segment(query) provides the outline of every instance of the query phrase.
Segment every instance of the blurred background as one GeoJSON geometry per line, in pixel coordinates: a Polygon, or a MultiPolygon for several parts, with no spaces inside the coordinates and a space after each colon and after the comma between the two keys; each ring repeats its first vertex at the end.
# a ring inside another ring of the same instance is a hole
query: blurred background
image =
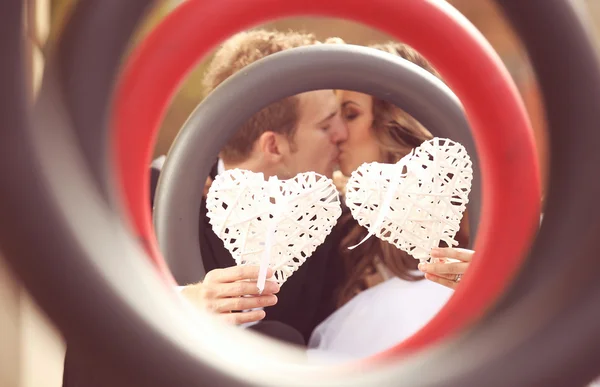
{"type": "MultiPolygon", "coordinates": [[[[42,314],[4,265],[0,255],[0,344],[0,387],[18,386],[55,387],[61,386],[64,343],[60,335],[42,314]]],[[[538,147],[542,174],[545,178],[547,171],[547,161],[546,129],[543,109],[535,76],[519,41],[498,10],[492,0],[451,0],[450,2],[477,27],[495,48],[511,73],[521,93],[532,122],[538,147]]],[[[76,0],[25,0],[27,10],[26,15],[27,54],[26,63],[30,70],[31,99],[34,99],[41,80],[48,49],[57,38],[76,0]]],[[[262,27],[286,30],[291,29],[312,32],[322,39],[337,35],[349,43],[362,44],[391,40],[389,36],[368,27],[344,20],[303,17],[274,21],[262,27]]],[[[162,125],[155,152],[156,156],[165,154],[181,126],[202,98],[200,84],[206,62],[211,58],[206,58],[189,77],[173,100],[162,125]]],[[[137,32],[132,43],[132,48],[167,14],[183,0],[159,1],[137,32]]],[[[594,32],[600,42],[600,0],[576,0],[590,18],[594,32]]]]}

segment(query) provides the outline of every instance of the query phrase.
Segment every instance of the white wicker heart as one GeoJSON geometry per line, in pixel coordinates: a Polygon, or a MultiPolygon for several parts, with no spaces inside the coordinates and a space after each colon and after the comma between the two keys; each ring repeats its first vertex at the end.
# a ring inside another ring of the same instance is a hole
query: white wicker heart
{"type": "Polygon", "coordinates": [[[416,259],[424,261],[429,259],[431,249],[439,246],[442,241],[448,246],[456,246],[455,236],[467,204],[472,182],[472,162],[464,147],[460,144],[447,139],[435,138],[425,142],[395,164],[365,163],[352,173],[346,188],[346,203],[357,222],[369,230],[369,234],[362,242],[374,235],[409,253],[416,259]]]}
{"type": "Polygon", "coordinates": [[[261,270],[258,281],[259,290],[262,292],[268,266],[273,268],[275,280],[281,285],[309,258],[330,232],[341,214],[339,195],[332,180],[313,172],[298,174],[294,179],[282,180],[272,177],[265,181],[263,174],[239,169],[234,169],[218,175],[212,184],[207,196],[207,214],[214,231],[223,241],[238,265],[259,265],[261,270]]]}

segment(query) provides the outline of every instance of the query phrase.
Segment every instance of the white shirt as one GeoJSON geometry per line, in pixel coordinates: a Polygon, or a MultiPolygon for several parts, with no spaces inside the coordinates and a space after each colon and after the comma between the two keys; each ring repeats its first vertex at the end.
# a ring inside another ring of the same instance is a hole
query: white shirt
{"type": "Polygon", "coordinates": [[[453,290],[427,280],[412,282],[393,277],[380,284],[360,293],[315,328],[309,340],[309,359],[332,362],[367,357],[392,347],[415,333],[436,315],[452,294],[453,290]]]}

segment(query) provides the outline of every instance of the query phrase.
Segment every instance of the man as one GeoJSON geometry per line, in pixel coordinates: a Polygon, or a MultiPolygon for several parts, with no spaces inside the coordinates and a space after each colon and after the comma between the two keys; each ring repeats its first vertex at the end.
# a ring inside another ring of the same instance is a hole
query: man
{"type": "MultiPolygon", "coordinates": [[[[258,267],[236,266],[234,260],[209,226],[204,201],[200,218],[202,258],[207,274],[203,282],[183,287],[182,293],[192,304],[219,314],[224,320],[236,324],[257,323],[252,329],[281,339],[299,344],[305,343],[315,327],[335,309],[334,291],[341,272],[337,255],[337,238],[335,228],[330,236],[285,284],[281,290],[275,283],[268,283],[261,296],[242,297],[246,295],[257,295],[258,267]],[[276,322],[291,327],[300,337],[293,337],[280,326],[269,325],[276,322]]],[[[332,90],[309,92],[286,98],[265,108],[249,119],[230,140],[220,153],[224,169],[241,168],[284,179],[292,177],[301,172],[312,171],[331,177],[338,153],[337,145],[346,139],[347,131],[339,111],[338,103],[332,90]]],[[[268,55],[288,49],[318,43],[315,37],[309,34],[272,32],[261,30],[239,33],[223,44],[216,54],[207,72],[204,85],[207,94],[229,77],[246,66],[268,55]]],[[[92,365],[86,364],[71,347],[66,357],[63,387],[94,386],[97,376],[92,365]]],[[[153,164],[151,180],[155,186],[162,162],[153,164]]]]}
{"type": "MultiPolygon", "coordinates": [[[[208,309],[221,315],[224,320],[237,324],[253,323],[264,319],[278,321],[293,327],[307,340],[315,326],[332,312],[334,307],[333,297],[334,287],[338,281],[335,277],[342,272],[336,269],[337,257],[336,229],[331,235],[284,285],[281,290],[276,283],[268,283],[262,295],[257,295],[256,281],[259,267],[237,266],[222,242],[213,232],[206,216],[206,209],[204,201],[202,205],[200,238],[203,262],[208,274],[201,283],[186,286],[182,291],[184,296],[199,307],[208,309]]],[[[253,116],[242,126],[219,153],[224,170],[238,168],[263,173],[266,177],[273,176],[283,179],[291,178],[300,172],[313,171],[332,178],[338,155],[338,144],[347,138],[347,130],[340,114],[338,102],[332,90],[320,90],[289,97],[268,106],[253,116]]],[[[248,65],[268,55],[288,49],[318,43],[315,37],[309,34],[275,32],[259,30],[237,34],[223,44],[216,54],[208,69],[204,80],[205,92],[209,93],[227,78],[248,65]]]]}

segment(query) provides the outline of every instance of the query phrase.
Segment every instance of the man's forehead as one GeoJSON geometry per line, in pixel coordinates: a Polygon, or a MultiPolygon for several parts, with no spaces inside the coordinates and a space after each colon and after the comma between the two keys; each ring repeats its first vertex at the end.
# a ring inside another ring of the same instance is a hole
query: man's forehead
{"type": "Polygon", "coordinates": [[[338,101],[334,91],[335,90],[329,89],[327,90],[319,90],[302,93],[298,95],[299,101],[299,112],[302,120],[306,119],[317,122],[326,118],[338,109],[338,101]]]}

